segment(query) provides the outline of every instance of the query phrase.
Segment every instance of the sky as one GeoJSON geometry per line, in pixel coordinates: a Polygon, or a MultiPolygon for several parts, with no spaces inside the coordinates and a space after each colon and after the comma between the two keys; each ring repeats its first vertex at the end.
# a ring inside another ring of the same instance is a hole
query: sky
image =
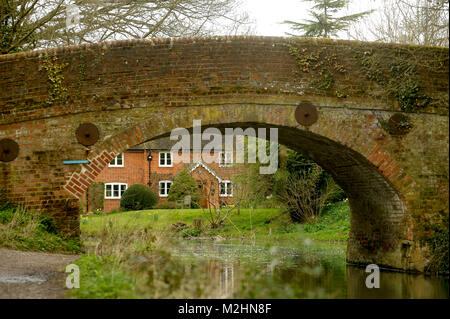
{"type": "Polygon", "coordinates": [[[298,0],[244,0],[243,5],[249,14],[251,18],[255,20],[256,24],[256,35],[277,36],[284,36],[285,32],[289,32],[289,27],[279,23],[285,20],[291,20],[298,21],[308,16],[307,10],[310,6],[309,3],[298,0]]]}
{"type": "MultiPolygon", "coordinates": [[[[275,36],[286,36],[285,32],[289,32],[290,30],[288,25],[281,24],[279,23],[285,20],[290,20],[298,22],[308,18],[308,9],[312,6],[311,2],[299,0],[242,0],[243,5],[243,9],[249,13],[250,17],[254,19],[256,23],[256,27],[255,31],[256,35],[275,36]]],[[[347,12],[351,13],[364,11],[379,7],[382,0],[352,0],[347,12]]],[[[346,38],[345,33],[340,38],[346,38]]]]}

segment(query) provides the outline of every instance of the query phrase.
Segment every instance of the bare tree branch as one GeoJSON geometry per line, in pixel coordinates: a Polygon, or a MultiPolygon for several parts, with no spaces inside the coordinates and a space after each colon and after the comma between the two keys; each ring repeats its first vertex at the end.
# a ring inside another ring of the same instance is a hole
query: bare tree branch
{"type": "Polygon", "coordinates": [[[2,54],[18,51],[63,45],[87,43],[102,41],[136,38],[195,36],[213,34],[247,33],[252,32],[251,22],[247,14],[239,12],[240,0],[103,0],[0,0],[0,46],[2,54]],[[72,3],[76,5],[79,10],[79,23],[70,28],[66,26],[67,11],[65,6],[72,3]]]}
{"type": "Polygon", "coordinates": [[[367,40],[367,36],[363,30],[367,30],[374,37],[376,41],[384,42],[405,43],[432,46],[449,46],[449,14],[448,10],[449,0],[384,0],[382,8],[378,11],[379,16],[379,20],[366,20],[365,24],[361,24],[358,29],[354,30],[352,37],[361,40],[367,40]]]}

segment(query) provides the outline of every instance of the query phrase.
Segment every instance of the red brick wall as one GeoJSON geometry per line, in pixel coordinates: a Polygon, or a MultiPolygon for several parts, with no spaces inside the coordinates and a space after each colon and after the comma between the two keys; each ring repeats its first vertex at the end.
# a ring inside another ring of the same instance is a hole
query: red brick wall
{"type": "MultiPolygon", "coordinates": [[[[174,175],[178,173],[182,169],[187,166],[183,163],[174,163],[174,155],[172,158],[172,167],[159,167],[159,151],[155,151],[157,152],[152,152],[152,156],[153,158],[151,164],[151,188],[158,198],[158,202],[163,202],[167,201],[167,197],[159,197],[159,182],[165,180],[174,181],[174,175]]],[[[166,152],[165,150],[160,152],[166,152]]]]}
{"type": "MultiPolygon", "coordinates": [[[[97,177],[95,181],[98,182],[110,183],[114,182],[121,183],[127,183],[129,187],[134,184],[142,184],[146,185],[148,182],[148,170],[149,172],[147,157],[149,152],[144,151],[140,152],[124,152],[124,167],[112,167],[106,166],[97,177]]],[[[118,199],[105,199],[104,204],[104,210],[107,212],[119,208],[120,200],[118,199]]]]}

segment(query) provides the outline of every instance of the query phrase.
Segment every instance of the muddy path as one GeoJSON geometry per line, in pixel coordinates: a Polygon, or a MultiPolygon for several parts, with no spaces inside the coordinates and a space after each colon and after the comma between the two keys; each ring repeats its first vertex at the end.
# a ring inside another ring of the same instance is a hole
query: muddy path
{"type": "Polygon", "coordinates": [[[66,291],[65,282],[66,275],[64,272],[65,266],[79,258],[79,255],[70,255],[34,252],[27,252],[0,248],[0,299],[18,298],[22,299],[26,298],[47,299],[65,298],[66,291]]]}

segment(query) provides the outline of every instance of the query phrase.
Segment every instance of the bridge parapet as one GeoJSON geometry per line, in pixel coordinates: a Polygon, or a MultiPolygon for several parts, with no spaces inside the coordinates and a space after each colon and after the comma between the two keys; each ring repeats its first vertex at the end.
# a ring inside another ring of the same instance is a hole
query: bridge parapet
{"type": "Polygon", "coordinates": [[[276,96],[279,103],[294,104],[301,97],[324,106],[387,110],[391,111],[448,114],[448,49],[402,45],[395,45],[326,39],[237,36],[168,39],[128,40],[34,51],[0,56],[0,124],[107,109],[138,108],[233,103],[263,103],[276,96]]]}

